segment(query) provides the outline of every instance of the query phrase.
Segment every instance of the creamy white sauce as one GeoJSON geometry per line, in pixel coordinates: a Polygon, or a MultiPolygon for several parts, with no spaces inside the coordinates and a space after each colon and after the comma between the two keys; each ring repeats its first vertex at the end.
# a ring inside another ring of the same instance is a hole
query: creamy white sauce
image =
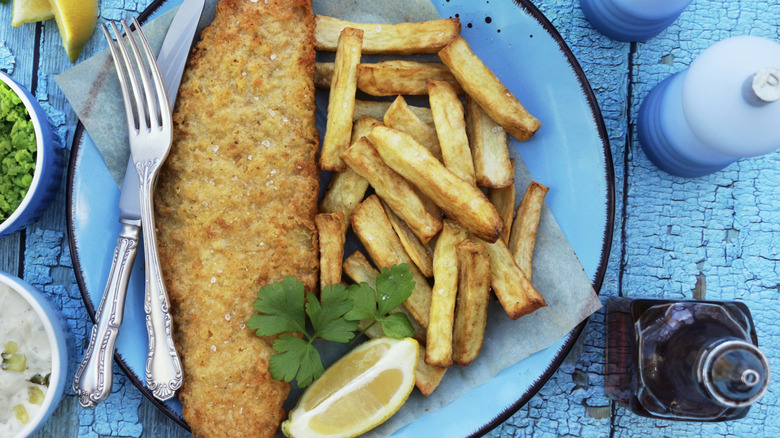
{"type": "Polygon", "coordinates": [[[25,355],[27,368],[22,372],[11,371],[0,369],[0,438],[13,437],[24,426],[17,418],[12,407],[22,405],[27,411],[29,421],[33,421],[42,406],[28,402],[30,387],[36,387],[46,394],[48,390],[47,386],[33,384],[27,381],[37,374],[45,376],[51,372],[52,363],[51,356],[51,351],[46,332],[38,316],[26,300],[13,290],[4,285],[0,284],[0,353],[8,341],[14,341],[18,346],[18,352],[25,355]]]}

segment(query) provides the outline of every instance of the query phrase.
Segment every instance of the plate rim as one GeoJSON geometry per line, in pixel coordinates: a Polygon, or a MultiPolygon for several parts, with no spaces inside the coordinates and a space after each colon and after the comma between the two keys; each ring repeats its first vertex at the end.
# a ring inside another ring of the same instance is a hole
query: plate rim
{"type": "MultiPolygon", "coordinates": [[[[514,6],[524,10],[535,19],[558,45],[559,49],[572,69],[589,106],[604,155],[606,183],[606,221],[599,262],[592,285],[597,296],[599,296],[609,262],[614,232],[615,210],[615,176],[609,137],[597,99],[584,71],[568,45],[558,31],[545,15],[529,0],[513,0],[514,6]]],[[[96,310],[87,290],[80,260],[76,247],[74,223],[73,192],[76,164],[82,149],[83,136],[87,133],[80,119],[74,132],[68,169],[66,196],[68,243],[77,285],[88,314],[94,325],[96,310]]],[[[567,334],[568,338],[555,355],[554,359],[534,383],[512,403],[476,431],[471,432],[467,437],[478,437],[484,435],[506,421],[531,399],[549,380],[558,369],[582,334],[589,319],[588,317],[567,334]]],[[[190,433],[191,429],[184,419],[163,402],[155,398],[139,377],[129,366],[118,351],[114,352],[114,360],[126,376],[141,393],[168,417],[190,433]]],[[[138,16],[138,20],[142,25],[161,7],[170,0],[153,0],[138,16]]]]}

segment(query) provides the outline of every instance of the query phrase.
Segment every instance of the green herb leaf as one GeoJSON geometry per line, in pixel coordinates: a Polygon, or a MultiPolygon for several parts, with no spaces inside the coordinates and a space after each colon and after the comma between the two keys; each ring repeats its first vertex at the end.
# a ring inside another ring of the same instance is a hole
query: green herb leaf
{"type": "Polygon", "coordinates": [[[415,285],[412,274],[405,263],[400,265],[394,265],[389,269],[385,267],[377,277],[376,281],[376,285],[378,308],[378,314],[380,317],[388,313],[403,303],[410,296],[415,285]]]}
{"type": "Polygon", "coordinates": [[[257,294],[258,298],[254,303],[254,308],[263,314],[252,316],[246,325],[251,329],[256,330],[257,336],[270,336],[286,332],[305,332],[304,297],[304,284],[294,277],[288,276],[280,282],[273,283],[262,287],[257,294]]]}
{"type": "Polygon", "coordinates": [[[315,332],[314,337],[336,342],[345,343],[354,337],[354,333],[359,322],[347,320],[344,315],[352,309],[352,303],[347,293],[347,288],[340,284],[325,286],[321,292],[321,303],[317,301],[316,297],[310,293],[306,304],[306,312],[310,319],[315,332]]]}
{"type": "Polygon", "coordinates": [[[318,338],[334,342],[346,343],[354,338],[360,320],[370,319],[374,323],[379,322],[385,335],[398,338],[413,336],[414,331],[406,316],[402,313],[387,315],[410,296],[415,283],[406,264],[383,269],[377,280],[377,291],[366,283],[347,287],[337,284],[323,288],[320,299],[304,290],[304,284],[293,277],[262,287],[257,294],[258,298],[254,303],[254,309],[261,313],[250,316],[246,325],[260,336],[280,335],[272,347],[277,353],[271,357],[269,369],[273,378],[288,382],[295,379],[301,388],[308,386],[313,380],[319,378],[324,371],[320,355],[311,343],[318,338]],[[313,333],[306,331],[306,315],[310,320],[313,333]],[[303,339],[288,332],[299,332],[303,334],[303,339]]]}
{"type": "Polygon", "coordinates": [[[312,381],[322,375],[324,371],[320,356],[316,349],[307,341],[289,334],[283,334],[274,342],[273,348],[278,352],[270,358],[270,364],[269,369],[273,378],[287,382],[297,379],[298,386],[301,388],[308,386],[312,381]]]}
{"type": "Polygon", "coordinates": [[[359,321],[363,319],[376,318],[377,310],[377,306],[376,291],[367,283],[363,282],[359,284],[354,284],[349,287],[347,291],[352,300],[353,308],[344,317],[353,321],[359,321]]]}
{"type": "Polygon", "coordinates": [[[392,313],[381,319],[381,327],[386,336],[397,338],[414,337],[414,329],[405,314],[398,312],[396,313],[392,313]]]}

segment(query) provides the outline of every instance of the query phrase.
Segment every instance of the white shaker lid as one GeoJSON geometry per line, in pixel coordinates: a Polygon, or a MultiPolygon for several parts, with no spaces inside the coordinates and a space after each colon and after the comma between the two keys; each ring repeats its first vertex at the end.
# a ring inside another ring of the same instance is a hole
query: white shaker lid
{"type": "Polygon", "coordinates": [[[780,147],[780,101],[773,96],[780,96],[780,74],[780,44],[765,38],[750,36],[739,36],[720,41],[703,52],[691,65],[685,79],[682,100],[684,114],[690,128],[701,141],[718,152],[739,158],[763,155],[780,147]]]}

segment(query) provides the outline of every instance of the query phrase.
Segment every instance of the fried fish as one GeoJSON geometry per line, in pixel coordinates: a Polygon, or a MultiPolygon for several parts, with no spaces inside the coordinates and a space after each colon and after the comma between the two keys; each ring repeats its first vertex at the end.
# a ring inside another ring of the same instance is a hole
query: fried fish
{"type": "Polygon", "coordinates": [[[185,70],[174,115],[174,144],[159,179],[155,202],[162,268],[172,305],[175,338],[184,366],[184,384],[179,395],[184,417],[196,437],[242,437],[275,436],[285,413],[282,405],[289,392],[289,384],[274,380],[268,370],[272,339],[259,338],[244,325],[253,312],[252,304],[260,287],[292,274],[312,290],[317,288],[318,246],[314,217],[316,213],[319,173],[315,163],[319,137],[315,126],[314,49],[311,0],[220,1],[215,19],[203,32],[185,70]]]}

